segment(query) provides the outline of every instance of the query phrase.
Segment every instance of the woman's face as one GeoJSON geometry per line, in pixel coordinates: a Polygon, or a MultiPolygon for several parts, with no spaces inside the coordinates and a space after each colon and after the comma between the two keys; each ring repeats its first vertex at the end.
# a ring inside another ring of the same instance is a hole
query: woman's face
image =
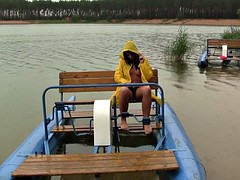
{"type": "Polygon", "coordinates": [[[134,53],[130,52],[131,51],[126,51],[125,53],[128,58],[133,61],[134,59],[134,53]]]}

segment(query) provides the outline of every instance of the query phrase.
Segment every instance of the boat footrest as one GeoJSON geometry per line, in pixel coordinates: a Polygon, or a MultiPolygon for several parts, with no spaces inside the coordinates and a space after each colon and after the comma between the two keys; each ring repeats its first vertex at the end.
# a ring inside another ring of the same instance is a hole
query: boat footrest
{"type": "MultiPolygon", "coordinates": [[[[91,110],[77,110],[75,111],[71,111],[71,117],[74,118],[93,118],[93,111],[91,110]]],[[[140,109],[133,109],[129,111],[131,112],[130,113],[135,115],[136,116],[142,116],[142,110],[140,109]]],[[[156,109],[151,108],[150,116],[155,116],[156,114],[156,109]]],[[[70,117],[69,113],[67,111],[65,114],[64,112],[64,117],[65,119],[69,119],[70,117]]],[[[117,112],[118,114],[120,113],[118,112],[117,112]]],[[[117,111],[119,111],[118,109],[117,111]]]]}
{"type": "Polygon", "coordinates": [[[179,167],[178,163],[173,152],[174,151],[164,150],[162,151],[156,151],[134,152],[111,153],[91,154],[78,154],[56,155],[48,155],[30,156],[13,172],[12,176],[16,177],[33,176],[48,176],[71,175],[90,174],[113,173],[125,172],[148,171],[162,171],[177,170],[179,167]]]}
{"type": "MultiPolygon", "coordinates": [[[[62,126],[61,125],[54,127],[52,130],[52,132],[57,133],[69,132],[73,132],[74,130],[72,126],[73,125],[66,125],[62,126]]],[[[143,125],[139,124],[129,124],[129,131],[127,132],[137,132],[135,133],[140,132],[144,132],[143,125]]],[[[90,132],[88,133],[92,132],[93,134],[93,126],[91,130],[89,126],[75,126],[76,133],[77,132],[90,132]]],[[[162,128],[161,124],[160,122],[160,126],[157,126],[156,123],[151,123],[151,126],[154,131],[154,129],[158,129],[162,128]]],[[[118,127],[118,128],[121,132],[120,127],[118,127]]]]}

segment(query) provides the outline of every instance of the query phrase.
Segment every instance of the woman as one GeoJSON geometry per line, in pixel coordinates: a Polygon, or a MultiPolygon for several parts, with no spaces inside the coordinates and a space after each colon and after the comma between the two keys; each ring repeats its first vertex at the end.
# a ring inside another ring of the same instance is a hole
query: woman
{"type": "MultiPolygon", "coordinates": [[[[148,61],[148,59],[143,56],[139,51],[137,47],[133,41],[127,41],[124,45],[122,50],[120,54],[120,59],[114,75],[114,79],[116,83],[147,83],[149,79],[153,76],[152,68],[148,61]]],[[[145,134],[149,134],[153,131],[150,125],[150,111],[152,99],[153,98],[160,102],[160,100],[151,92],[151,88],[148,86],[141,86],[139,87],[118,87],[112,97],[116,96],[116,102],[119,106],[121,115],[123,111],[124,112],[128,112],[128,107],[131,100],[141,101],[142,103],[143,123],[145,134]]],[[[121,117],[121,130],[128,130],[128,125],[124,113],[121,117]]]]}

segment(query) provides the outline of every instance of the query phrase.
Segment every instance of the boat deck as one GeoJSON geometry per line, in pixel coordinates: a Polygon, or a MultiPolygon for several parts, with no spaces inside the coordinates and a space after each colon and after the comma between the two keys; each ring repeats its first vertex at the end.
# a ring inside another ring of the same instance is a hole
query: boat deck
{"type": "Polygon", "coordinates": [[[129,172],[142,171],[156,171],[177,170],[179,167],[175,157],[173,151],[164,150],[162,151],[156,151],[134,152],[130,152],[112,153],[108,154],[104,153],[98,154],[77,154],[55,155],[45,155],[31,156],[26,159],[15,171],[12,176],[16,177],[33,176],[46,176],[69,175],[94,174],[109,173],[129,172]]]}

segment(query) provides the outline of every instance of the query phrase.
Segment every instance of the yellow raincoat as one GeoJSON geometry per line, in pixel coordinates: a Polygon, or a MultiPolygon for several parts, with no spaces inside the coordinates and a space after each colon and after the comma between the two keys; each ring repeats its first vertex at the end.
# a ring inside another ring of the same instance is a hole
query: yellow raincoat
{"type": "MultiPolygon", "coordinates": [[[[131,70],[132,65],[127,64],[124,58],[123,52],[128,51],[135,52],[133,53],[140,54],[139,50],[138,49],[133,41],[128,41],[124,44],[123,49],[120,54],[120,58],[119,63],[115,71],[114,78],[115,82],[120,84],[121,83],[131,83],[130,68],[131,70]]],[[[141,74],[141,79],[142,83],[147,83],[149,79],[153,76],[153,71],[151,66],[148,61],[148,59],[144,57],[144,59],[143,63],[139,63],[139,66],[141,74]]],[[[120,87],[117,87],[117,88],[114,94],[112,95],[111,99],[112,101],[115,95],[116,97],[116,103],[118,106],[119,102],[119,95],[120,87]]],[[[160,98],[154,95],[154,93],[152,93],[152,98],[154,99],[159,103],[157,104],[161,104],[160,98]]]]}

